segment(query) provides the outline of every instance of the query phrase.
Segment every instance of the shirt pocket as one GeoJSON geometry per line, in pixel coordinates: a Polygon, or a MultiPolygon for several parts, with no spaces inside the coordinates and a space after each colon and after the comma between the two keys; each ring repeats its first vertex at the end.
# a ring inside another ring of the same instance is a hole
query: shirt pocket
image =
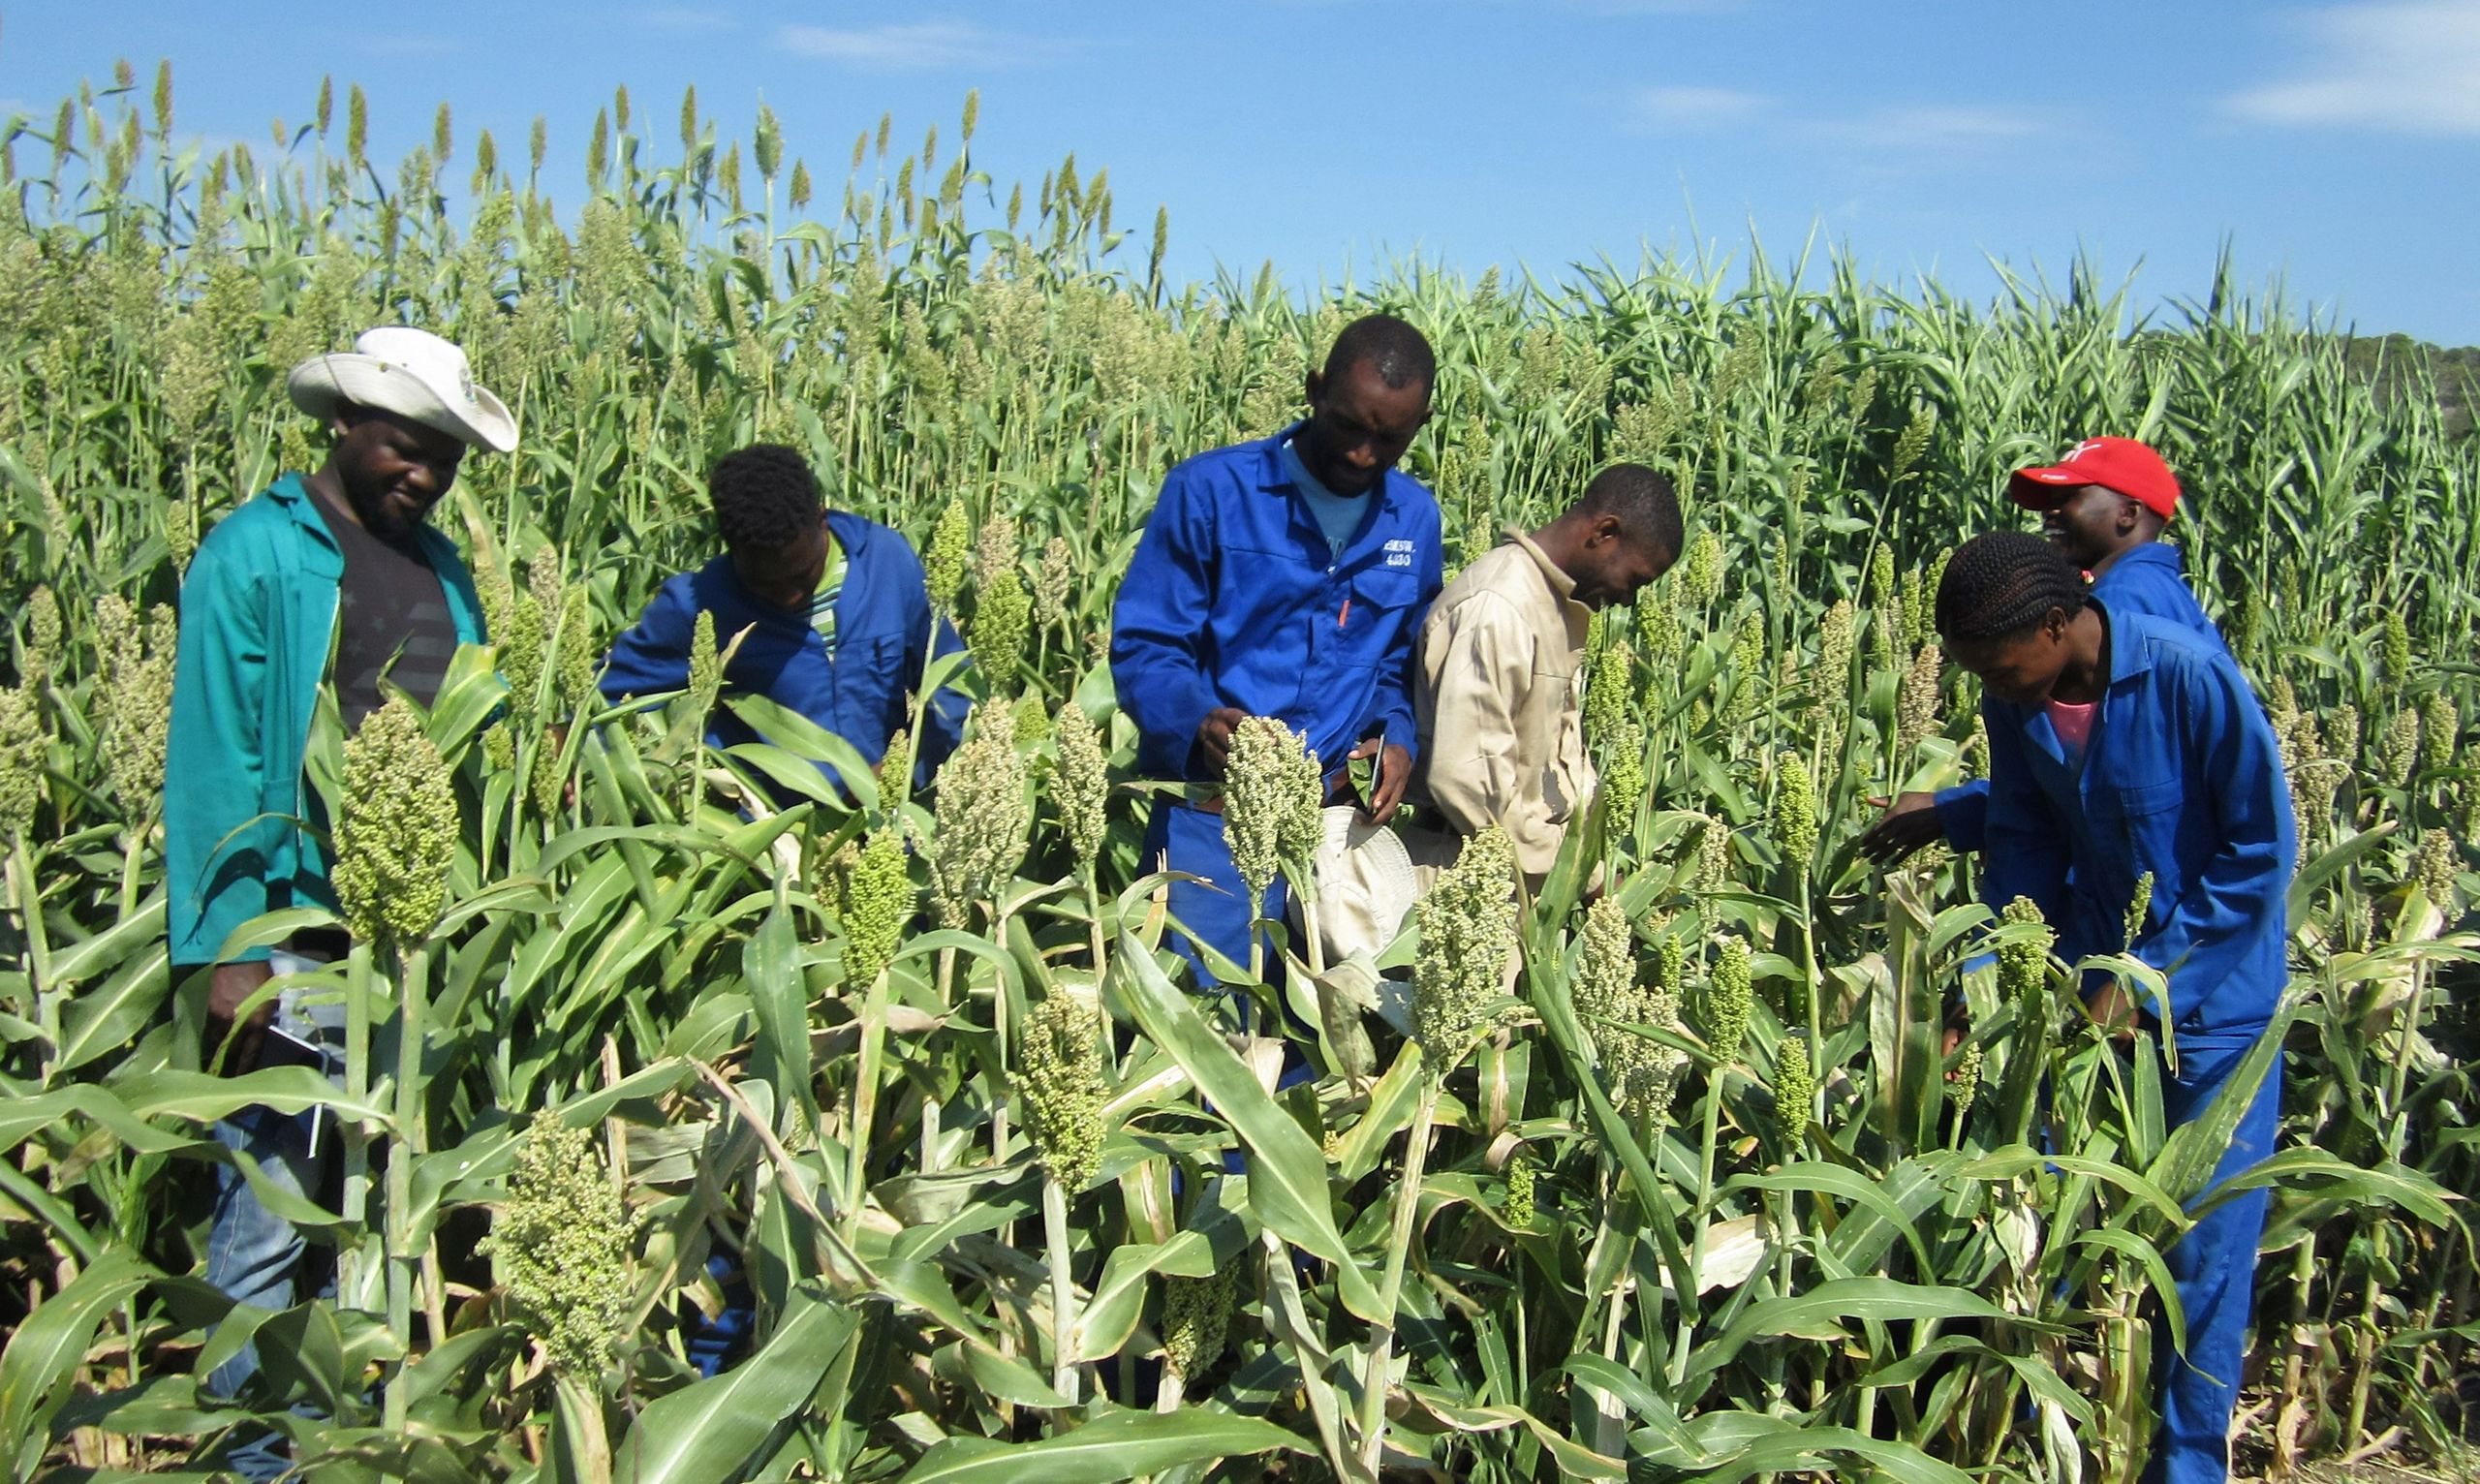
{"type": "Polygon", "coordinates": [[[899,714],[905,707],[905,697],[920,677],[905,674],[903,641],[893,634],[860,634],[839,640],[832,662],[837,714],[829,725],[864,751],[883,746],[892,730],[910,721],[899,714]],[[879,733],[875,737],[852,735],[864,727],[879,733]]]}

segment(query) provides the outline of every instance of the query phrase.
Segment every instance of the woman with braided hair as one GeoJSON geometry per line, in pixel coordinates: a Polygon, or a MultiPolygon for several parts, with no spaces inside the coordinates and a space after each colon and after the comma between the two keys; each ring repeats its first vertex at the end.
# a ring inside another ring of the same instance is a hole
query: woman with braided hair
{"type": "MultiPolygon", "coordinates": [[[[2067,963],[2126,950],[2166,976],[2166,1004],[2134,1005],[2112,975],[2090,975],[2085,1003],[2104,1026],[2144,1028],[2176,1045],[2176,1065],[2160,1067],[2166,1114],[2173,1127],[2202,1116],[2270,1024],[2287,978],[2285,901],[2296,855],[2291,806],[2274,734],[2252,692],[2229,659],[2179,625],[2139,613],[2111,613],[2090,596],[2073,565],[2051,544],[2027,533],[1989,533],[1967,542],[1950,559],[1936,598],[1936,621],[1949,657],[1981,679],[1991,759],[1985,886],[1994,907],[2029,897],[2058,933],[2057,952],[2067,963]],[[2150,877],[2150,899],[2137,903],[2138,883],[2150,877]]],[[[2227,1478],[2227,1447],[2267,1197],[2258,1190],[2205,1214],[2166,1255],[2186,1322],[2186,1355],[2160,1345],[2160,1427],[2146,1478],[2179,1484],[2227,1478]]],[[[2213,1177],[2216,1182],[2271,1156],[2278,1128],[2279,1063],[2255,1094],[2213,1177]]]]}

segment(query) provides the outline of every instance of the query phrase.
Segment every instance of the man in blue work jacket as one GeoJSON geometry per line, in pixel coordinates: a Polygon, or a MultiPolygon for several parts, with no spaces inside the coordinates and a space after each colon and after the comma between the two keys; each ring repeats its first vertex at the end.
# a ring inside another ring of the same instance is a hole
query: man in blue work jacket
{"type": "MultiPolygon", "coordinates": [[[[2124,950],[2165,975],[2167,1004],[2135,1005],[2114,978],[2096,974],[2085,991],[2092,1014],[2106,1027],[2137,1022],[2176,1045],[2176,1065],[2159,1067],[2167,1122],[2174,1128],[2203,1115],[2268,1028],[2288,979],[2286,898],[2297,856],[2293,815],[2277,741],[2260,704],[2232,662],[2181,626],[2092,601],[2075,567],[2053,544],[2011,531],[1976,537],[1954,553],[1937,594],[1937,624],[1949,656],[1982,680],[1991,758],[1985,893],[1995,907],[2029,898],[2058,934],[2054,952],[2066,963],[2124,950]]],[[[2186,1351],[2178,1354],[2163,1330],[2157,1364],[2161,1420],[2147,1479],[2191,1484],[2227,1477],[2226,1438],[2240,1376],[2267,1192],[2256,1190],[2205,1214],[2164,1254],[2186,1320],[2186,1351]]],[[[2270,1157],[2278,1134],[2280,1072],[2278,1059],[2242,1118],[2212,1177],[2216,1183],[2270,1157]]]]}
{"type": "MultiPolygon", "coordinates": [[[[2181,551],[2159,540],[2182,501],[2180,481],[2155,450],[2134,439],[2101,437],[2085,440],[2058,464],[2016,471],[2008,491],[2017,504],[2041,513],[2044,536],[2091,577],[2092,595],[2114,612],[2147,614],[2189,630],[2209,651],[2228,656],[2223,638],[2185,580],[2181,551]]],[[[1858,843],[1862,852],[1889,865],[1940,839],[1959,853],[1982,850],[1989,787],[1987,780],[1972,780],[1943,790],[1904,792],[1858,843]]]]}
{"type": "MultiPolygon", "coordinates": [[[[1356,757],[1376,759],[1371,818],[1390,820],[1410,781],[1418,739],[1411,694],[1414,635],[1442,582],[1441,517],[1430,492],[1394,467],[1428,417],[1436,359],[1424,336],[1400,319],[1375,314],[1348,325],[1306,383],[1309,417],[1272,437],[1194,456],[1169,472],[1113,608],[1112,668],[1119,703],[1139,727],[1138,767],[1145,777],[1192,785],[1188,797],[1156,805],[1143,858],[1202,879],[1171,885],[1169,911],[1202,944],[1245,966],[1252,934],[1248,897],[1226,850],[1218,789],[1234,727],[1251,715],[1276,718],[1303,732],[1331,781],[1356,757]]],[[[1280,879],[1263,904],[1270,921],[1286,911],[1280,879]]]]}
{"type": "MultiPolygon", "coordinates": [[[[912,720],[912,699],[930,659],[962,648],[952,627],[932,615],[922,565],[903,535],[854,514],[825,510],[816,473],[797,450],[760,444],[728,454],[709,475],[709,495],[725,553],[666,581],[609,653],[600,685],[611,700],[685,690],[698,616],[711,612],[717,649],[732,651],[722,678],[729,688],[768,697],[847,741],[874,767],[912,720]]],[[[954,749],[968,707],[961,694],[944,687],[925,708],[916,756],[918,776],[926,778],[954,749]]],[[[730,710],[718,706],[709,721],[709,742],[723,748],[760,740],[754,729],[730,710]]]]}
{"type": "MultiPolygon", "coordinates": [[[[204,1060],[235,1075],[280,1060],[336,1069],[341,1009],[295,1005],[292,992],[263,998],[270,979],[341,958],[349,947],[339,931],[303,931],[279,946],[230,947],[251,919],[293,906],[335,905],[302,760],[323,682],[331,682],[349,728],[383,704],[383,687],[430,705],[457,647],[484,639],[475,586],[453,544],[426,523],[471,446],[506,453],[516,446],[517,422],[498,398],[475,385],[462,350],[423,330],[392,326],[363,333],[352,353],[313,356],[289,374],[292,401],[326,424],[335,443],[317,473],[286,476],[217,523],[185,572],[165,778],[166,876],[170,962],[178,969],[210,966],[204,1060]]],[[[294,1304],[308,1246],[288,1221],[268,1212],[234,1169],[220,1167],[203,1277],[235,1302],[278,1310],[294,1304]]],[[[284,1190],[317,1198],[338,1140],[321,1136],[320,1115],[248,1107],[218,1123],[214,1135],[284,1190]]],[[[281,1439],[264,1434],[230,1453],[225,1464],[250,1480],[272,1479],[289,1468],[281,1439]]],[[[233,1396],[259,1369],[255,1346],[246,1346],[208,1377],[209,1394],[233,1396]]]]}

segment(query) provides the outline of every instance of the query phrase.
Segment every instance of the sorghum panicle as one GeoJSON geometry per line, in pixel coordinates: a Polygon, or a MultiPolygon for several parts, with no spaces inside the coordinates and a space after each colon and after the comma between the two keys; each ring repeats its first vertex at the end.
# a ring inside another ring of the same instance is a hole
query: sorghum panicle
{"type": "Polygon", "coordinates": [[[1224,832],[1239,875],[1251,892],[1261,897],[1285,863],[1306,864],[1322,845],[1322,779],[1317,759],[1308,752],[1306,736],[1274,718],[1250,717],[1236,727],[1231,738],[1224,789],[1224,832]]]}
{"type": "Polygon", "coordinates": [[[1504,829],[1494,826],[1467,840],[1454,865],[1444,871],[1414,908],[1420,940],[1413,972],[1412,1029],[1435,1076],[1443,1076],[1459,1063],[1488,1020],[1488,1006],[1504,993],[1504,971],[1515,946],[1517,911],[1514,899],[1515,860],[1512,844],[1504,829]]]}
{"type": "Polygon", "coordinates": [[[916,893],[909,873],[908,856],[900,831],[890,826],[873,831],[857,850],[849,844],[834,864],[835,909],[844,939],[843,965],[845,983],[858,988],[871,984],[893,958],[915,909],[916,893]]]}
{"type": "Polygon", "coordinates": [[[1747,942],[1735,936],[1725,936],[1720,942],[1717,959],[1710,975],[1707,992],[1707,1043],[1714,1056],[1723,1064],[1738,1061],[1753,1007],[1752,954],[1747,942]]]}
{"type": "Polygon", "coordinates": [[[693,630],[688,669],[688,693],[700,712],[712,710],[720,692],[722,677],[713,610],[700,608],[693,630]]]}
{"type": "Polygon", "coordinates": [[[341,816],[334,829],[335,856],[331,878],[347,926],[356,938],[379,947],[411,948],[427,937],[443,912],[461,822],[448,769],[412,703],[397,694],[363,723],[343,748],[341,816]]]}
{"type": "Polygon", "coordinates": [[[1942,690],[1943,657],[1939,646],[1933,642],[1920,646],[1899,689],[1898,723],[1898,757],[1908,757],[1919,743],[1938,730],[1938,712],[1942,690]]]}
{"type": "Polygon", "coordinates": [[[6,845],[12,832],[22,833],[30,829],[44,794],[46,735],[37,695],[31,684],[0,691],[0,846],[6,845]]]}
{"type": "Polygon", "coordinates": [[[1163,1297],[1163,1362],[1166,1369],[1185,1379],[1194,1379],[1217,1362],[1224,1351],[1228,1321],[1237,1286],[1236,1273],[1228,1263],[1208,1278],[1194,1279],[1174,1276],[1166,1279],[1163,1297]]]}
{"type": "Polygon", "coordinates": [[[1816,1088],[1809,1042],[1801,1036],[1785,1035],[1776,1050],[1775,1111],[1779,1135],[1785,1147],[1796,1148],[1811,1127],[1816,1088]]]}
{"type": "Polygon", "coordinates": [[[961,500],[951,499],[941,514],[924,557],[927,593],[933,604],[944,611],[952,611],[955,599],[962,586],[972,534],[969,518],[961,500]]]}
{"type": "Polygon", "coordinates": [[[1519,1154],[1508,1159],[1504,1171],[1504,1190],[1503,1217],[1507,1225],[1517,1228],[1530,1228],[1535,1217],[1535,1166],[1529,1157],[1519,1154]]]}
{"type": "MultiPolygon", "coordinates": [[[[973,737],[955,751],[938,772],[935,832],[927,848],[943,927],[966,927],[974,903],[992,901],[1022,862],[1027,847],[1026,765],[1006,729],[977,724],[973,737]]],[[[976,714],[976,724],[989,721],[976,714]]]]}
{"type": "Polygon", "coordinates": [[[1771,810],[1775,847],[1784,862],[1804,872],[1815,850],[1818,836],[1817,803],[1814,786],[1805,757],[1787,750],[1778,755],[1776,787],[1771,810]]]}
{"type": "Polygon", "coordinates": [[[491,1230],[477,1249],[495,1258],[506,1278],[507,1294],[542,1345],[551,1366],[565,1375],[591,1381],[611,1365],[627,1336],[626,1317],[631,1295],[630,1247],[638,1224],[614,1188],[600,1142],[589,1129],[569,1128],[548,1114],[538,1116],[520,1141],[506,1199],[496,1210],[491,1230]]]}
{"type": "Polygon", "coordinates": [[[1052,728],[1057,763],[1055,801],[1072,853],[1081,867],[1091,869],[1098,860],[1105,830],[1108,783],[1106,759],[1098,727],[1071,698],[1062,704],[1052,728]]]}
{"type": "Polygon", "coordinates": [[[2002,1002],[2030,1006],[2046,994],[2048,955],[2056,934],[2047,928],[2038,907],[2028,898],[2016,897],[2001,912],[2002,921],[2012,924],[2043,924],[2042,931],[2029,939],[2001,943],[1996,949],[1999,993],[2002,1002]]]}
{"type": "Polygon", "coordinates": [[[1070,994],[1055,993],[1034,1005],[1023,1022],[1022,1067],[1017,1087],[1028,1110],[1027,1128],[1041,1165],[1056,1183],[1072,1194],[1091,1181],[1098,1164],[1103,1136],[1101,1110],[1108,1095],[1101,1071],[1100,1016],[1070,994]]]}
{"type": "Polygon", "coordinates": [[[2155,879],[2154,873],[2146,870],[2137,880],[2124,915],[2124,941],[2126,947],[2130,952],[2147,931],[2151,920],[2155,879]]]}
{"type": "Polygon", "coordinates": [[[1033,594],[1035,617],[1038,623],[1046,627],[1065,623],[1069,615],[1068,603],[1074,582],[1072,549],[1065,538],[1053,535],[1045,543],[1040,553],[1033,594]]]}

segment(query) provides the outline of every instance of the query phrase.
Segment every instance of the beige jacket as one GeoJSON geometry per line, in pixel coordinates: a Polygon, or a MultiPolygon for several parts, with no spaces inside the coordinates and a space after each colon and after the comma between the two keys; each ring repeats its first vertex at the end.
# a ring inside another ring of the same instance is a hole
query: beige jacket
{"type": "Polygon", "coordinates": [[[1553,866],[1568,820],[1588,803],[1596,782],[1582,736],[1580,672],[1592,612],[1572,597],[1573,583],[1528,537],[1510,532],[1512,539],[1471,564],[1435,600],[1418,636],[1415,696],[1425,796],[1456,834],[1469,835],[1497,822],[1508,829],[1523,872],[1537,880],[1553,866]]]}

